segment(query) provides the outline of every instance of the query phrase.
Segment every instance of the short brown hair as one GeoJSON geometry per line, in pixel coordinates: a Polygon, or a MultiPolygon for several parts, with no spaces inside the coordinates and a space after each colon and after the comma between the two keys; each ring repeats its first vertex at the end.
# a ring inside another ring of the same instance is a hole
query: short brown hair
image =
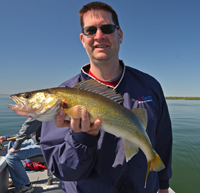
{"type": "Polygon", "coordinates": [[[107,4],[102,2],[94,1],[96,2],[91,2],[83,6],[81,10],[79,12],[79,16],[81,28],[85,27],[84,26],[83,19],[84,14],[89,11],[94,10],[104,10],[110,12],[112,15],[112,19],[115,25],[119,26],[119,23],[117,14],[113,8],[107,4]]]}

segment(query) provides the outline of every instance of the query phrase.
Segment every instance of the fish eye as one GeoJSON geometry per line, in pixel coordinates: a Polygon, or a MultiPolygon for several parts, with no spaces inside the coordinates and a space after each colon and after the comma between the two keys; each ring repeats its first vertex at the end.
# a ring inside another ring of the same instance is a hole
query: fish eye
{"type": "Polygon", "coordinates": [[[25,93],[24,96],[24,98],[28,98],[27,99],[31,97],[31,94],[29,93],[25,93]]]}

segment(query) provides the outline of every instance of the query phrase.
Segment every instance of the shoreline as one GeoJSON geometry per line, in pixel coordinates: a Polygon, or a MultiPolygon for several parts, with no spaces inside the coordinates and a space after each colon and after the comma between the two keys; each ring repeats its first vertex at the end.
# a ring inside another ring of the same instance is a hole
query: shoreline
{"type": "MultiPolygon", "coordinates": [[[[171,96],[165,96],[165,99],[172,100],[200,100],[200,97],[185,97],[171,96]]],[[[0,94],[1,95],[12,95],[10,94],[0,94]]]]}
{"type": "Polygon", "coordinates": [[[165,97],[165,99],[174,100],[200,100],[200,97],[175,97],[169,96],[171,97],[165,97]]]}

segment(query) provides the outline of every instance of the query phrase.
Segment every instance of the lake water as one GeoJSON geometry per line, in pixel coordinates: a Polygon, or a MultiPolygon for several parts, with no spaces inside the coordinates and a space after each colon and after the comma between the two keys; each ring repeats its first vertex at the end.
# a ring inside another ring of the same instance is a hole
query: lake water
{"type": "MultiPolygon", "coordinates": [[[[167,100],[168,105],[171,119],[172,120],[173,136],[173,158],[172,165],[173,175],[170,181],[170,187],[177,193],[196,193],[200,192],[200,101],[184,100],[167,100]]],[[[0,95],[0,135],[6,135],[18,133],[18,132],[26,118],[23,117],[16,114],[11,110],[7,108],[7,104],[15,104],[9,97],[9,95],[0,95]]]]}
{"type": "Polygon", "coordinates": [[[167,100],[170,116],[172,121],[173,135],[173,161],[172,165],[173,175],[170,181],[170,185],[175,192],[180,193],[200,193],[200,101],[186,100],[167,100]]]}

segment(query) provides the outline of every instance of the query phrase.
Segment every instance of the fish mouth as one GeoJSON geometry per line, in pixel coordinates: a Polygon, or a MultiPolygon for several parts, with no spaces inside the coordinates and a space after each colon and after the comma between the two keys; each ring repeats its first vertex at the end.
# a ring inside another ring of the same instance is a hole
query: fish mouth
{"type": "Polygon", "coordinates": [[[9,109],[16,110],[20,110],[24,108],[24,102],[18,98],[14,96],[9,97],[13,99],[13,101],[17,104],[9,104],[8,107],[9,109]]]}
{"type": "Polygon", "coordinates": [[[9,103],[8,108],[12,110],[19,115],[23,116],[28,118],[29,117],[28,114],[28,110],[26,108],[25,101],[22,100],[14,96],[10,96],[10,98],[12,98],[16,104],[10,104],[9,103]]]}

